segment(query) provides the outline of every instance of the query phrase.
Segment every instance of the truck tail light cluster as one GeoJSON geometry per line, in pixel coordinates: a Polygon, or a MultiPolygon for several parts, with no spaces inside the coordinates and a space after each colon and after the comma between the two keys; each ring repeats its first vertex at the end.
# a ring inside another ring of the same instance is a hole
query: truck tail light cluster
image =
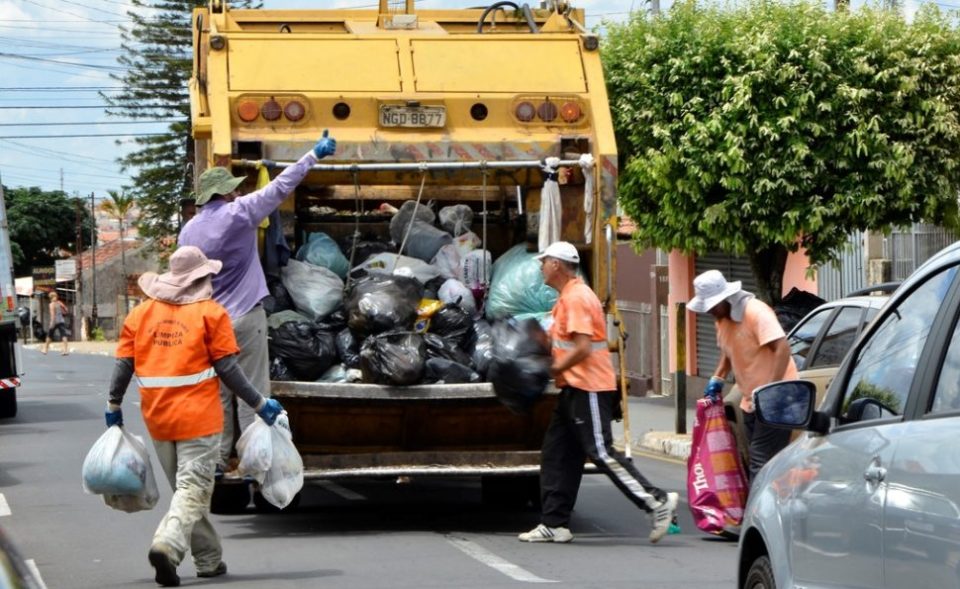
{"type": "Polygon", "coordinates": [[[579,101],[573,98],[556,101],[549,98],[524,98],[514,103],[513,113],[516,120],[522,123],[541,122],[551,124],[574,124],[580,122],[584,116],[583,109],[579,101]]]}
{"type": "Polygon", "coordinates": [[[277,100],[274,96],[265,101],[252,98],[244,98],[239,101],[236,108],[238,118],[242,121],[248,123],[254,122],[259,118],[269,122],[279,121],[282,117],[291,122],[298,122],[306,116],[306,107],[300,99],[287,99],[277,100]]]}

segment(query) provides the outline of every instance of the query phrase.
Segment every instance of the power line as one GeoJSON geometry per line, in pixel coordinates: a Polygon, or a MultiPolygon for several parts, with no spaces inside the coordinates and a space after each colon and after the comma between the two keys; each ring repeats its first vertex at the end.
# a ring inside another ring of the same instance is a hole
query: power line
{"type": "Polygon", "coordinates": [[[75,17],[79,18],[85,21],[97,23],[105,23],[101,20],[91,19],[79,14],[48,6],[39,3],[32,0],[22,0],[22,1],[45,9],[75,17]]]}
{"type": "Polygon", "coordinates": [[[106,159],[89,156],[79,155],[74,153],[31,145],[27,145],[14,141],[8,141],[4,142],[9,150],[32,155],[39,155],[43,157],[54,157],[67,162],[83,165],[90,168],[108,172],[116,171],[89,162],[97,162],[107,164],[116,165],[116,159],[106,159]],[[8,147],[11,145],[15,147],[8,147]]]}
{"type": "Polygon", "coordinates": [[[1,110],[23,109],[95,109],[104,109],[108,107],[104,105],[71,105],[49,106],[45,105],[41,106],[29,105],[11,106],[5,105],[0,107],[1,110]]]}
{"type": "Polygon", "coordinates": [[[66,66],[87,68],[100,70],[117,71],[127,71],[128,68],[118,66],[96,65],[55,60],[37,57],[33,57],[15,54],[0,52],[0,58],[4,57],[12,59],[18,59],[43,62],[66,66]]]}
{"type": "Polygon", "coordinates": [[[108,137],[139,137],[166,136],[173,137],[178,135],[175,133],[122,133],[112,134],[108,133],[106,134],[73,134],[51,135],[26,135],[0,136],[0,140],[19,139],[52,139],[75,138],[108,137]]]}
{"type": "Polygon", "coordinates": [[[182,122],[184,119],[163,119],[161,120],[155,120],[111,121],[89,122],[68,122],[36,123],[0,123],[0,127],[42,126],[63,126],[92,125],[119,125],[142,124],[160,124],[167,123],[182,122]]]}

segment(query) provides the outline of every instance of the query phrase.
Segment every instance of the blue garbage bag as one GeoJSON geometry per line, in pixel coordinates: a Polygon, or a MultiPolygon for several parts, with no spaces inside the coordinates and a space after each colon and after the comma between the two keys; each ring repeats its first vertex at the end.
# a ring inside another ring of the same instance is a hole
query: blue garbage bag
{"type": "Polygon", "coordinates": [[[307,242],[300,247],[295,259],[329,269],[344,280],[349,270],[349,262],[336,242],[326,234],[321,232],[309,233],[307,242]]]}

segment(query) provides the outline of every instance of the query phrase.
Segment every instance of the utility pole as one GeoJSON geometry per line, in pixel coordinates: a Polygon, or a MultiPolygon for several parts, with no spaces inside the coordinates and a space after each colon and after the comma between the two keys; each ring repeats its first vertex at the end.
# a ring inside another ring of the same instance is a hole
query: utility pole
{"type": "Polygon", "coordinates": [[[91,289],[92,296],[91,315],[91,321],[90,326],[91,332],[97,327],[98,319],[96,284],[96,260],[97,238],[97,232],[96,213],[94,197],[94,193],[91,191],[90,198],[92,221],[91,231],[92,251],[92,259],[91,266],[92,270],[91,289]]]}
{"type": "Polygon", "coordinates": [[[84,319],[83,305],[82,268],[82,239],[83,233],[82,229],[83,209],[83,201],[79,197],[74,200],[76,208],[76,271],[77,314],[81,331],[84,319]]]}

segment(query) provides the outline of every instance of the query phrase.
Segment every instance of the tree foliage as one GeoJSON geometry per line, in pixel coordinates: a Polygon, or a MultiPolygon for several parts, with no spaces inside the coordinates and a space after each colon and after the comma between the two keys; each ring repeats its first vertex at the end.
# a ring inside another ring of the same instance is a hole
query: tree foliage
{"type": "MultiPolygon", "coordinates": [[[[177,233],[177,212],[180,199],[191,197],[193,188],[192,167],[194,159],[194,146],[191,133],[188,81],[192,72],[193,55],[191,32],[192,9],[208,4],[205,0],[130,0],[135,10],[127,12],[134,23],[128,27],[121,27],[123,52],[117,63],[127,68],[124,73],[110,75],[124,85],[124,92],[101,95],[108,105],[107,113],[125,118],[148,120],[178,119],[168,126],[169,133],[161,136],[146,136],[133,139],[136,149],[120,160],[123,170],[132,172],[133,184],[123,190],[136,199],[141,212],[137,225],[139,234],[146,238],[162,238],[177,233]]],[[[256,7],[260,4],[243,0],[233,3],[241,7],[256,7]]]]}
{"type": "Polygon", "coordinates": [[[94,228],[93,217],[84,200],[71,198],[61,191],[42,191],[39,187],[4,188],[15,275],[29,275],[35,266],[50,266],[55,260],[77,254],[77,227],[78,213],[81,226],[82,249],[91,246],[94,228]]]}
{"type": "Polygon", "coordinates": [[[815,265],[834,259],[854,229],[880,230],[921,220],[956,227],[960,172],[960,36],[935,6],[924,6],[910,24],[894,12],[871,9],[831,12],[818,2],[753,0],[725,6],[681,0],[666,14],[611,26],[604,59],[615,125],[622,159],[620,193],[622,206],[638,225],[634,243],[692,253],[718,250],[748,256],[766,300],[779,300],[786,254],[802,245],[815,265]]]}

